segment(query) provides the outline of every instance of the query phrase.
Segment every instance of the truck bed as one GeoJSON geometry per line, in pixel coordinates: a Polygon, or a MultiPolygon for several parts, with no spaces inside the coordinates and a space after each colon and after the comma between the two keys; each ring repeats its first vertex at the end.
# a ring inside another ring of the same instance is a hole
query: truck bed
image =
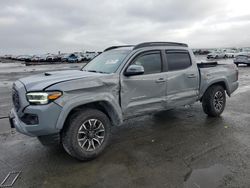
{"type": "Polygon", "coordinates": [[[199,89],[200,93],[199,95],[199,99],[202,97],[206,90],[206,88],[214,83],[216,83],[220,82],[224,85],[228,95],[230,96],[232,92],[234,92],[237,87],[235,86],[239,83],[237,82],[238,78],[238,71],[235,65],[233,64],[219,64],[216,62],[208,62],[204,63],[197,63],[197,66],[199,70],[200,78],[199,89]]]}

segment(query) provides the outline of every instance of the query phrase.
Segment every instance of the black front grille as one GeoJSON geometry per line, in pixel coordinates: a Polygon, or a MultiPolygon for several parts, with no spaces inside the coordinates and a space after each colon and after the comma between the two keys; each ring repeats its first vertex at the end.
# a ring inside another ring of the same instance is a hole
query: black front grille
{"type": "Polygon", "coordinates": [[[14,89],[12,91],[12,98],[13,104],[15,108],[15,109],[17,112],[20,108],[20,104],[18,92],[14,89]]]}

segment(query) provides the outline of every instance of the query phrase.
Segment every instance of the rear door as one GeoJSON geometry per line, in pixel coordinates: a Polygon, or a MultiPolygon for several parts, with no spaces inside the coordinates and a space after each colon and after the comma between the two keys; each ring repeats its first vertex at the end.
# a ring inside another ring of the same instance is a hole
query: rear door
{"type": "Polygon", "coordinates": [[[121,104],[124,116],[128,117],[164,109],[165,105],[166,98],[166,72],[163,72],[163,67],[162,54],[160,50],[149,51],[143,52],[135,56],[131,62],[127,66],[134,64],[143,66],[145,71],[143,75],[127,76],[121,75],[121,104]]]}
{"type": "Polygon", "coordinates": [[[190,104],[196,101],[197,100],[199,85],[199,74],[197,66],[194,62],[193,65],[191,59],[189,52],[186,50],[166,50],[165,55],[167,66],[168,71],[167,76],[167,108],[170,108],[182,105],[190,104]]]}

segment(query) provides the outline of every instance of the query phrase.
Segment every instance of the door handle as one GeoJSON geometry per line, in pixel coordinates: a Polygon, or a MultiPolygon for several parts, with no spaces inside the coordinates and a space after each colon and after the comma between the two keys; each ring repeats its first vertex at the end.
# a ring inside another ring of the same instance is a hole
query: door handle
{"type": "Polygon", "coordinates": [[[188,74],[188,78],[195,78],[197,76],[194,74],[188,74]]]}
{"type": "Polygon", "coordinates": [[[167,81],[163,78],[160,78],[154,82],[159,83],[165,82],[167,81]]]}

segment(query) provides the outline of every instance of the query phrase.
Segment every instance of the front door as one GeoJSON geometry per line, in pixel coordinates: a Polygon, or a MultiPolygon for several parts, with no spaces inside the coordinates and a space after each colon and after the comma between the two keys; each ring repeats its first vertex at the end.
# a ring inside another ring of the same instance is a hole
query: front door
{"type": "Polygon", "coordinates": [[[133,64],[140,65],[144,67],[144,74],[140,75],[131,76],[127,76],[121,75],[121,105],[125,118],[138,115],[161,110],[165,108],[166,102],[165,104],[166,98],[166,74],[167,73],[163,72],[161,51],[148,51],[139,54],[133,59],[129,65],[133,64]]]}

